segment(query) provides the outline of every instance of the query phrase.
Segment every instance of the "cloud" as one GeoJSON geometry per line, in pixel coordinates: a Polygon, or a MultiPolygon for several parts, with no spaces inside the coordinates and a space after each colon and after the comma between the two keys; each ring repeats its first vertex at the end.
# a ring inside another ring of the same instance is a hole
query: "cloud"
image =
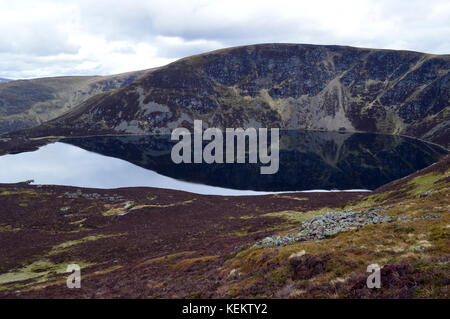
{"type": "Polygon", "coordinates": [[[10,1],[0,2],[0,28],[2,32],[0,39],[0,53],[4,53],[27,54],[35,56],[43,56],[54,55],[62,53],[69,54],[76,54],[79,48],[79,45],[70,41],[69,35],[72,26],[67,18],[70,14],[70,8],[44,3],[38,6],[32,4],[24,6],[18,6],[16,1],[10,1]]]}
{"type": "Polygon", "coordinates": [[[381,0],[334,0],[296,1],[276,0],[243,1],[239,0],[217,1],[196,0],[188,1],[174,1],[136,0],[132,1],[88,0],[73,0],[13,1],[7,0],[0,3],[0,28],[5,31],[0,39],[0,77],[20,78],[76,74],[109,74],[153,67],[170,62],[181,57],[230,46],[259,43],[280,42],[347,45],[369,47],[411,50],[441,54],[450,52],[450,3],[445,0],[420,1],[416,0],[393,1],[381,0]]]}

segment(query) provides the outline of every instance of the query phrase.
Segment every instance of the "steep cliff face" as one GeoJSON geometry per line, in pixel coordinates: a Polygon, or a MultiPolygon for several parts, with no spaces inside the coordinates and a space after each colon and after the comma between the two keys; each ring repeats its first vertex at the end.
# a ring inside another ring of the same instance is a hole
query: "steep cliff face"
{"type": "Polygon", "coordinates": [[[142,133],[168,132],[175,127],[181,126],[190,127],[193,119],[203,119],[206,126],[225,127],[273,127],[324,130],[366,131],[408,135],[439,143],[449,148],[450,141],[449,90],[450,55],[432,55],[415,52],[297,44],[263,44],[225,49],[185,58],[161,68],[135,81],[121,90],[95,96],[60,118],[34,130],[32,134],[47,134],[51,130],[63,135],[103,132],[142,133]]]}
{"type": "Polygon", "coordinates": [[[35,126],[41,123],[57,117],[91,97],[97,94],[121,88],[149,72],[149,70],[125,73],[111,76],[79,76],[61,77],[43,78],[13,81],[5,79],[0,79],[0,134],[3,133],[35,126]]]}

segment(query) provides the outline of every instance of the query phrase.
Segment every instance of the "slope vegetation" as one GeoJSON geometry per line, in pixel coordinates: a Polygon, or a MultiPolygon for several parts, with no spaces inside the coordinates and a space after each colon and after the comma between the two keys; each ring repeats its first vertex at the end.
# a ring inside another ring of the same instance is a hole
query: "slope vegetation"
{"type": "Polygon", "coordinates": [[[22,184],[0,184],[0,242],[0,297],[41,298],[92,298],[119,297],[142,298],[211,298],[216,297],[251,298],[255,297],[282,298],[448,298],[450,292],[448,276],[450,256],[449,208],[450,160],[448,156],[438,163],[404,178],[388,184],[369,194],[343,192],[321,193],[293,193],[258,196],[208,196],[154,188],[129,188],[101,190],[56,186],[37,186],[22,184]],[[340,223],[341,229],[323,237],[311,236],[305,240],[268,245],[268,238],[285,237],[302,230],[305,224],[320,217],[342,216],[341,211],[360,211],[359,220],[366,211],[379,220],[361,224],[357,219],[353,226],[345,228],[345,220],[340,223]],[[71,262],[82,266],[82,289],[67,289],[65,269],[71,262]],[[377,263],[381,268],[381,289],[370,289],[366,287],[367,267],[377,263]]]}

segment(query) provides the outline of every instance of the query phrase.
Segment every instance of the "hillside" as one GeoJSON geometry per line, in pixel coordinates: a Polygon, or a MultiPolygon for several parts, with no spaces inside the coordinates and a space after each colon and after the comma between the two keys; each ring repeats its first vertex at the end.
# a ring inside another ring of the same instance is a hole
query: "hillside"
{"type": "Polygon", "coordinates": [[[79,76],[59,77],[41,78],[26,80],[19,80],[13,81],[0,78],[0,134],[21,129],[32,127],[59,116],[70,109],[96,94],[121,88],[147,73],[150,70],[127,73],[109,76],[79,76]]]}
{"type": "Polygon", "coordinates": [[[415,52],[298,44],[262,44],[225,49],[181,59],[146,75],[120,90],[94,96],[63,116],[26,133],[30,136],[103,134],[108,133],[142,133],[169,132],[172,128],[180,126],[190,127],[193,119],[202,119],[209,126],[222,127],[274,127],[319,130],[362,131],[409,135],[449,147],[450,105],[449,101],[450,55],[434,55],[415,52]]]}
{"type": "Polygon", "coordinates": [[[450,156],[439,162],[411,175],[383,186],[372,193],[335,192],[327,193],[293,193],[258,196],[210,196],[153,188],[89,189],[48,185],[0,184],[0,198],[3,208],[0,213],[0,298],[279,298],[449,298],[448,266],[450,253],[449,218],[450,156]],[[82,267],[82,289],[66,289],[66,265],[76,263],[82,267]],[[366,288],[367,268],[371,264],[381,265],[381,289],[366,288]],[[340,220],[337,226],[333,221],[337,216],[340,220]]]}

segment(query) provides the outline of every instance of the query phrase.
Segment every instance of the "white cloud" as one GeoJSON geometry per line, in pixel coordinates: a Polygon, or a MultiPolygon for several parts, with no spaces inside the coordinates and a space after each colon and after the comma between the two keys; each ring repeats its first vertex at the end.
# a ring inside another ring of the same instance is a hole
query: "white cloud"
{"type": "Polygon", "coordinates": [[[450,52],[450,3],[445,0],[422,1],[418,0],[391,1],[385,0],[359,0],[269,1],[265,0],[253,1],[232,0],[224,1],[170,1],[142,0],[128,1],[92,0],[39,1],[5,0],[0,3],[0,77],[21,78],[76,74],[108,74],[152,67],[165,64],[181,57],[223,47],[258,43],[281,42],[347,45],[369,47],[413,50],[441,54],[450,52]]]}

